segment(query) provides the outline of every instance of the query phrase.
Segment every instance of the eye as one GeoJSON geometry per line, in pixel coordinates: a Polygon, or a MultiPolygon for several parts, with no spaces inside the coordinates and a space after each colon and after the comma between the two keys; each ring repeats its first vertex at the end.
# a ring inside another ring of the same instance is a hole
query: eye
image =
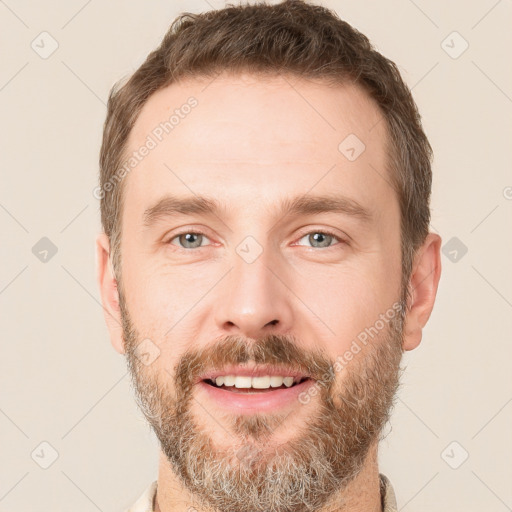
{"type": "Polygon", "coordinates": [[[176,235],[171,239],[167,242],[173,245],[177,245],[183,249],[194,249],[203,246],[202,242],[205,240],[208,240],[204,233],[198,232],[192,232],[184,232],[176,235]],[[179,244],[172,243],[174,240],[178,240],[179,244]]]}
{"type": "MultiPolygon", "coordinates": [[[[166,243],[178,246],[179,248],[187,250],[200,248],[208,244],[202,242],[210,240],[204,233],[195,231],[185,231],[187,232],[178,233],[166,243]]],[[[345,243],[343,239],[334,233],[323,230],[314,230],[303,235],[299,240],[300,241],[306,238],[313,248],[329,248],[336,244],[335,241],[345,243]]]]}
{"type": "Polygon", "coordinates": [[[331,232],[318,230],[314,230],[316,231],[311,231],[302,236],[298,241],[305,239],[310,243],[312,247],[317,248],[328,248],[336,244],[332,244],[333,241],[344,242],[340,237],[331,232]]]}

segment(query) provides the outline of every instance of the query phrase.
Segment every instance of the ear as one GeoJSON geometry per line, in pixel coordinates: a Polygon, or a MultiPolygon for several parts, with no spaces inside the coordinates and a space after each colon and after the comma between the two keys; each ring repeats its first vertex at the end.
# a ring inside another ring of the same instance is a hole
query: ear
{"type": "Polygon", "coordinates": [[[106,233],[100,233],[96,239],[96,257],[97,277],[104,313],[105,320],[109,331],[111,342],[116,351],[122,355],[125,351],[122,324],[119,303],[119,297],[117,287],[117,282],[114,275],[110,259],[110,243],[106,233]]]}
{"type": "Polygon", "coordinates": [[[428,233],[425,241],[418,251],[414,260],[412,273],[409,283],[409,288],[411,292],[411,297],[408,305],[404,328],[404,350],[411,350],[415,348],[420,344],[422,337],[422,330],[426,324],[433,309],[441,273],[441,237],[433,233],[428,233]]]}

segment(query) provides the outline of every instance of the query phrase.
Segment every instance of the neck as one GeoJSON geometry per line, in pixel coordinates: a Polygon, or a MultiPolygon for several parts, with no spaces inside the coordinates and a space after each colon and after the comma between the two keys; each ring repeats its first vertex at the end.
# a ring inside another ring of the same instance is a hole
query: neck
{"type": "MultiPolygon", "coordinates": [[[[379,473],[377,462],[377,443],[371,448],[361,472],[343,489],[337,495],[333,496],[328,504],[315,512],[382,512],[379,473]],[[344,506],[339,507],[342,501],[344,506]]],[[[159,470],[154,512],[189,512],[193,510],[200,512],[219,512],[214,510],[201,507],[194,498],[181,483],[178,477],[173,471],[164,454],[160,450],[159,470]]]]}

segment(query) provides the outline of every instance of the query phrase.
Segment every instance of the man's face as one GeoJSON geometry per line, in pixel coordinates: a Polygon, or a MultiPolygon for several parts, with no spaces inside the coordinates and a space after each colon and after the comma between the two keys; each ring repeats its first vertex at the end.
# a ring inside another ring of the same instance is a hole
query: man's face
{"type": "Polygon", "coordinates": [[[140,403],[177,475],[193,495],[222,510],[305,510],[319,506],[358,474],[386,421],[398,383],[402,350],[400,222],[399,204],[388,175],[385,124],[375,104],[354,85],[333,88],[288,77],[263,80],[252,77],[219,77],[212,82],[196,80],[175,84],[154,94],[144,107],[130,136],[128,154],[142,146],[157,132],[161,138],[125,179],[122,231],[122,293],[120,299],[126,352],[140,403]],[[167,134],[157,130],[192,95],[197,101],[167,134]]]}

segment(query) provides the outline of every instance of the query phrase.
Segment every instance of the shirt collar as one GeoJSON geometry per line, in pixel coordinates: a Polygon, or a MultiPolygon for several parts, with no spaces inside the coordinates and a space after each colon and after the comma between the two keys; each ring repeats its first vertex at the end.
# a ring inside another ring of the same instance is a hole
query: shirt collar
{"type": "Polygon", "coordinates": [[[382,504],[382,508],[383,512],[398,512],[398,508],[395,494],[394,489],[390,481],[384,474],[380,473],[379,475],[380,479],[380,487],[382,504]]]}

